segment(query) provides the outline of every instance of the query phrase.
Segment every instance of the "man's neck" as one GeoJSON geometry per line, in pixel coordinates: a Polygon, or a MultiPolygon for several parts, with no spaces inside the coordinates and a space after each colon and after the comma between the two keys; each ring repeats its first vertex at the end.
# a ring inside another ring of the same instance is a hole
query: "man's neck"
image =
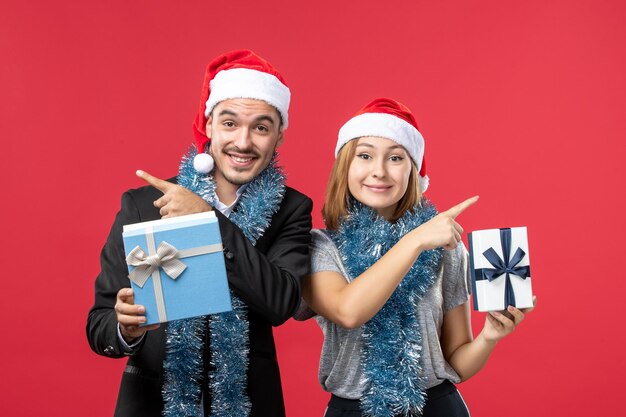
{"type": "Polygon", "coordinates": [[[232,204],[237,198],[237,190],[242,186],[231,183],[223,177],[219,171],[216,171],[214,175],[214,180],[216,184],[216,193],[218,198],[220,202],[226,205],[232,204]]]}

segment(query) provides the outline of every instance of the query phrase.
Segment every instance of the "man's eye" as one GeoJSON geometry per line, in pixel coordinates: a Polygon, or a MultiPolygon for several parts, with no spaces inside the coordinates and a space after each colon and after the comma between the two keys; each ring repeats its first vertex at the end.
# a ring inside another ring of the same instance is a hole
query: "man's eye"
{"type": "Polygon", "coordinates": [[[223,125],[230,128],[235,126],[234,122],[230,121],[226,121],[222,123],[224,124],[223,125]]]}
{"type": "Polygon", "coordinates": [[[257,127],[257,131],[258,130],[262,132],[268,132],[269,130],[266,126],[262,125],[258,125],[257,127]]]}

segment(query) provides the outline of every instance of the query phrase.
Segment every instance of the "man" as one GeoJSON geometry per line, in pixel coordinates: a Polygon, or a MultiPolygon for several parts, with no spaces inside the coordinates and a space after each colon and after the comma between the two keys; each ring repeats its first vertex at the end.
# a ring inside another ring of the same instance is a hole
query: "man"
{"type": "Polygon", "coordinates": [[[193,149],[184,157],[175,183],[161,180],[141,171],[136,174],[152,185],[126,192],[122,198],[122,205],[101,255],[101,271],[95,283],[95,302],[88,316],[87,335],[91,347],[96,353],[113,358],[130,357],[122,378],[115,416],[257,416],[261,417],[284,416],[284,406],[272,330],[292,316],[300,300],[300,279],[308,273],[312,201],[308,197],[284,185],[284,177],[274,161],[275,150],[282,144],[284,131],[288,125],[289,90],[278,72],[266,61],[251,51],[239,50],[219,56],[207,66],[199,112],[194,122],[194,133],[197,152],[193,149]],[[145,307],[133,303],[121,234],[123,225],[214,209],[219,222],[229,285],[233,296],[234,312],[141,327],[145,321],[145,307]]]}

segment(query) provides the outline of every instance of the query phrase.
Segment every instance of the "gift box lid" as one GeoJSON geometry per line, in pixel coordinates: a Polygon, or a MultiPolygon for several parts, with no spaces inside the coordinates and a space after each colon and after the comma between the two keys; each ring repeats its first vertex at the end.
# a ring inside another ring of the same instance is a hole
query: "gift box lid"
{"type": "Polygon", "coordinates": [[[152,227],[154,231],[165,231],[180,228],[183,223],[186,226],[193,226],[210,222],[217,222],[217,217],[213,211],[209,211],[207,212],[197,213],[181,216],[144,222],[129,224],[123,226],[123,236],[130,236],[143,234],[147,228],[152,227]]]}

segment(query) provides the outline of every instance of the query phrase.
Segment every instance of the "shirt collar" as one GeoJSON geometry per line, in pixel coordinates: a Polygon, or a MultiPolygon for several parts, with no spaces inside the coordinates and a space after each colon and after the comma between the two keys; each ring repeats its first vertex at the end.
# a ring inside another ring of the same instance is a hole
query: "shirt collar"
{"type": "Polygon", "coordinates": [[[226,205],[221,202],[218,197],[215,192],[215,202],[214,208],[220,211],[224,216],[229,217],[238,201],[245,190],[248,184],[244,184],[237,189],[236,194],[236,198],[230,205],[226,205]]]}

